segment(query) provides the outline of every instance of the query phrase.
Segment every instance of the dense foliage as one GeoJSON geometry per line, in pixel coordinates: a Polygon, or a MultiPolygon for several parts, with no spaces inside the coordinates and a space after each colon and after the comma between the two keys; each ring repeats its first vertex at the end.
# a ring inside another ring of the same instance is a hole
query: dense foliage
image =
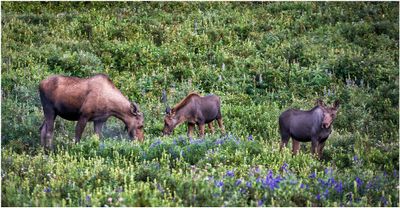
{"type": "Polygon", "coordinates": [[[254,3],[198,2],[3,2],[1,10],[2,26],[1,118],[2,206],[399,206],[399,170],[399,90],[399,26],[399,2],[258,2],[254,3]],[[39,81],[52,74],[60,74],[86,77],[98,73],[106,73],[127,97],[138,102],[145,116],[145,143],[128,141],[121,122],[110,118],[104,130],[104,139],[93,136],[91,125],[87,126],[81,144],[73,144],[74,123],[57,118],[55,129],[55,152],[45,153],[39,144],[39,130],[43,117],[37,89],[39,81]],[[322,98],[329,103],[339,98],[341,104],[332,134],[326,143],[323,159],[318,160],[309,154],[310,144],[302,144],[302,154],[292,157],[289,149],[278,152],[280,139],[277,120],[280,113],[291,107],[305,109],[312,108],[317,98],[322,98]],[[204,139],[187,140],[185,125],[179,126],[171,137],[160,137],[165,107],[160,99],[163,88],[168,92],[168,105],[173,105],[191,91],[218,94],[222,100],[222,108],[227,134],[206,135],[204,139]]]}

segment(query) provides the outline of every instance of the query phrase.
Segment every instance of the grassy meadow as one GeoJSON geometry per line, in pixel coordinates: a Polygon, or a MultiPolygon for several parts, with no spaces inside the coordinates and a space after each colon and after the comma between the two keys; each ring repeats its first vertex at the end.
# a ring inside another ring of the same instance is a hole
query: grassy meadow
{"type": "Polygon", "coordinates": [[[109,2],[1,2],[1,206],[255,206],[399,206],[399,2],[109,2]],[[138,103],[145,118],[145,139],[143,143],[129,140],[122,122],[114,118],[107,121],[101,138],[94,136],[93,125],[88,122],[80,144],[74,144],[75,123],[57,118],[55,124],[54,151],[49,153],[41,148],[39,130],[43,117],[38,90],[38,82],[53,74],[87,77],[100,73],[107,74],[126,97],[138,103]],[[341,104],[321,161],[310,154],[310,143],[302,143],[300,155],[292,156],[290,147],[279,153],[278,116],[288,108],[311,109],[319,97],[331,106],[337,98],[341,104]],[[165,107],[161,100],[162,89],[167,91],[168,105],[172,106],[193,91],[221,96],[222,113],[227,133],[223,136],[217,127],[215,135],[207,133],[204,139],[199,138],[187,139],[185,125],[179,126],[171,136],[161,137],[165,107]]]}

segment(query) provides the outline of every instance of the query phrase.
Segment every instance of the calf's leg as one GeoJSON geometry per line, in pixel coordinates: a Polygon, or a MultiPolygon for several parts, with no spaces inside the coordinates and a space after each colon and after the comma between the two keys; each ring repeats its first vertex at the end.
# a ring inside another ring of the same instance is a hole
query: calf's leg
{"type": "Polygon", "coordinates": [[[192,134],[195,127],[195,124],[190,123],[186,124],[188,125],[188,129],[187,136],[190,138],[188,139],[192,138],[192,134]]]}
{"type": "Polygon", "coordinates": [[[292,152],[294,156],[295,155],[299,153],[300,146],[300,142],[294,139],[292,139],[292,146],[293,144],[292,148],[292,152]]]}
{"type": "Polygon", "coordinates": [[[212,122],[208,123],[208,126],[210,130],[211,134],[214,134],[215,132],[212,122]]]}
{"type": "Polygon", "coordinates": [[[94,121],[94,130],[96,134],[100,137],[101,137],[101,134],[102,128],[105,122],[104,120],[96,120],[98,121],[94,121]]]}
{"type": "Polygon", "coordinates": [[[205,126],[205,124],[198,124],[199,128],[200,136],[202,138],[204,138],[205,126]]]}
{"type": "Polygon", "coordinates": [[[217,119],[218,125],[220,129],[222,134],[225,134],[225,129],[223,123],[222,117],[217,119]]]}
{"type": "Polygon", "coordinates": [[[78,143],[79,143],[82,134],[88,120],[86,117],[81,117],[78,121],[76,125],[75,132],[75,142],[78,143]]]}
{"type": "Polygon", "coordinates": [[[323,155],[323,149],[325,145],[325,142],[321,142],[323,143],[319,143],[318,148],[318,155],[319,159],[321,159],[323,155]]]}

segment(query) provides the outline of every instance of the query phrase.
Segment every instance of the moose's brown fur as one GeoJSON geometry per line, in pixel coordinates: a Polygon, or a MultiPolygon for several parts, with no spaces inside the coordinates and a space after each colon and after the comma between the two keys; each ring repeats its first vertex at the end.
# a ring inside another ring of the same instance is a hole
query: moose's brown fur
{"type": "Polygon", "coordinates": [[[143,139],[143,115],[139,110],[138,105],[129,101],[114,85],[107,75],[99,74],[85,79],[58,75],[52,76],[40,82],[39,89],[41,101],[44,113],[45,119],[40,129],[41,135],[41,145],[52,148],[52,139],[53,135],[54,121],[57,115],[65,119],[73,121],[78,121],[75,130],[75,141],[79,142],[84,129],[88,121],[93,121],[96,134],[100,135],[101,131],[103,125],[110,116],[114,116],[121,120],[125,123],[128,133],[130,137],[135,137],[142,141],[143,139]]]}
{"type": "Polygon", "coordinates": [[[198,125],[200,132],[200,137],[204,137],[205,125],[207,123],[212,133],[214,133],[214,129],[212,125],[212,121],[217,120],[222,133],[225,133],[222,118],[220,106],[220,98],[215,95],[209,95],[203,97],[196,93],[191,93],[182,100],[172,109],[167,108],[165,117],[164,121],[165,125],[164,124],[163,134],[167,135],[171,134],[174,128],[178,125],[184,122],[187,122],[188,128],[188,137],[191,138],[195,125],[198,125]]]}

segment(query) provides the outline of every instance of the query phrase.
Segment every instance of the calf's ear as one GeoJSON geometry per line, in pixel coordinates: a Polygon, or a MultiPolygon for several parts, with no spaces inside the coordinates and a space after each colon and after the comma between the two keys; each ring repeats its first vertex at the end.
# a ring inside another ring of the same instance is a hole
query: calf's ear
{"type": "Polygon", "coordinates": [[[336,109],[338,109],[340,105],[340,101],[338,100],[337,99],[334,103],[334,106],[332,106],[336,109]]]}

